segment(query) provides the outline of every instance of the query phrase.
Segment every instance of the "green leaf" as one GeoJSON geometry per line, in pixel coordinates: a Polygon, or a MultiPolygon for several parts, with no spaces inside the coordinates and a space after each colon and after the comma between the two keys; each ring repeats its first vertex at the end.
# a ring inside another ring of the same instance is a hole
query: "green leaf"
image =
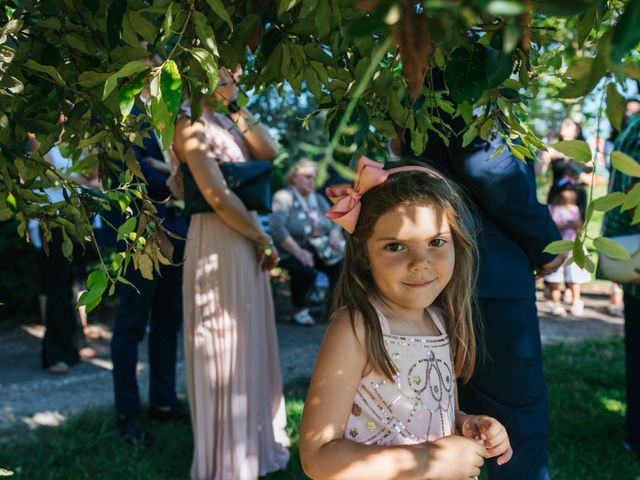
{"type": "Polygon", "coordinates": [[[567,85],[559,94],[559,98],[576,98],[581,97],[591,92],[606,72],[606,63],[603,55],[598,55],[595,59],[587,58],[580,58],[572,62],[568,67],[563,79],[567,85]]]}
{"type": "Polygon", "coordinates": [[[503,51],[488,47],[487,50],[487,56],[485,62],[486,79],[485,88],[493,88],[499,85],[510,77],[513,69],[512,56],[511,54],[504,53],[503,51]]]}
{"type": "Polygon", "coordinates": [[[599,251],[610,257],[620,260],[627,261],[632,259],[629,254],[622,245],[608,238],[604,237],[597,237],[593,242],[594,247],[599,251]]]}
{"type": "Polygon", "coordinates": [[[640,30],[639,26],[640,14],[640,0],[630,0],[627,4],[614,29],[612,41],[612,47],[610,53],[610,57],[612,61],[617,62],[628,52],[640,43],[640,30]]]}
{"type": "Polygon", "coordinates": [[[69,260],[72,260],[73,244],[69,237],[64,229],[60,229],[62,230],[63,237],[62,250],[63,255],[69,260]]]}
{"type": "Polygon", "coordinates": [[[50,77],[57,83],[61,85],[66,85],[63,79],[55,68],[51,66],[47,65],[42,65],[30,59],[24,63],[24,67],[46,74],[50,77]]]}
{"type": "Polygon", "coordinates": [[[108,135],[109,131],[105,129],[99,131],[93,135],[87,138],[84,138],[78,142],[78,148],[83,148],[87,147],[91,145],[95,145],[108,135]]]}
{"type": "Polygon", "coordinates": [[[449,59],[445,73],[445,82],[454,101],[458,103],[466,101],[470,103],[474,103],[482,96],[485,76],[485,64],[487,52],[485,47],[478,43],[474,43],[470,48],[464,47],[460,47],[454,50],[449,59]]]}
{"type": "Polygon", "coordinates": [[[142,90],[144,86],[144,80],[147,74],[147,71],[143,71],[137,75],[134,79],[124,85],[118,92],[118,100],[119,108],[123,117],[128,116],[132,109],[134,104],[135,98],[142,90]]]}
{"type": "Polygon", "coordinates": [[[0,221],[4,221],[8,220],[13,217],[13,213],[10,208],[6,207],[2,208],[0,208],[0,221]]]}
{"type": "Polygon", "coordinates": [[[524,4],[520,2],[507,0],[492,0],[486,5],[486,10],[493,15],[500,16],[514,16],[524,12],[526,9],[524,4]]]}
{"type": "Polygon", "coordinates": [[[222,0],[207,0],[208,4],[215,13],[225,22],[226,22],[232,32],[234,28],[233,24],[229,15],[223,4],[222,0]]]}
{"type": "Polygon", "coordinates": [[[610,83],[607,87],[606,106],[606,110],[607,116],[612,125],[616,130],[620,131],[622,127],[622,123],[625,107],[625,99],[618,91],[614,83],[610,83]]]}
{"type": "Polygon", "coordinates": [[[613,192],[608,194],[603,197],[597,199],[592,202],[594,210],[604,212],[608,211],[624,203],[625,198],[625,194],[621,192],[613,192]]]}
{"type": "Polygon", "coordinates": [[[18,211],[17,203],[16,199],[12,193],[9,193],[6,198],[6,202],[14,213],[17,213],[18,211]]]}
{"type": "Polygon", "coordinates": [[[95,87],[104,83],[113,73],[107,72],[103,72],[85,71],[80,74],[78,78],[78,84],[84,87],[91,88],[95,87]]]}
{"type": "Polygon", "coordinates": [[[206,74],[208,78],[209,92],[213,92],[217,87],[219,76],[218,66],[212,54],[206,50],[199,48],[195,48],[190,51],[191,53],[198,62],[206,74]]]}
{"type": "Polygon", "coordinates": [[[557,254],[555,255],[566,253],[572,250],[574,245],[574,241],[570,240],[559,240],[551,243],[545,247],[544,252],[552,254],[557,254]]]}
{"type": "Polygon", "coordinates": [[[83,3],[88,10],[93,14],[95,15],[97,12],[99,8],[100,4],[100,0],[83,0],[83,3]]]}
{"type": "Polygon", "coordinates": [[[101,296],[106,289],[108,285],[108,276],[106,272],[102,270],[95,270],[89,274],[87,281],[87,289],[98,291],[101,296]]]}
{"type": "Polygon", "coordinates": [[[597,18],[597,12],[595,8],[588,11],[578,23],[576,33],[578,45],[582,47],[588,35],[594,27],[595,22],[597,18]]]}
{"type": "Polygon", "coordinates": [[[197,35],[201,45],[207,48],[213,55],[218,55],[218,52],[214,33],[205,15],[197,11],[194,14],[194,19],[197,35]]]}
{"type": "Polygon", "coordinates": [[[154,40],[158,32],[158,29],[138,11],[130,9],[127,13],[128,19],[131,24],[138,34],[140,34],[147,42],[152,43],[154,40]]]}
{"type": "Polygon", "coordinates": [[[119,42],[122,37],[124,14],[127,8],[127,0],[112,0],[107,11],[107,17],[106,21],[107,31],[107,41],[109,50],[112,50],[119,42]]]}
{"type": "Polygon", "coordinates": [[[623,203],[620,211],[622,212],[640,206],[640,183],[636,183],[631,190],[626,193],[625,199],[623,203]]]}
{"type": "Polygon", "coordinates": [[[298,4],[300,0],[280,0],[280,3],[278,9],[278,18],[282,17],[283,14],[287,12],[293,8],[298,4]]]}
{"type": "Polygon", "coordinates": [[[163,98],[168,111],[171,116],[171,122],[174,123],[179,111],[182,99],[182,80],[176,64],[173,60],[169,60],[164,63],[161,73],[160,87],[163,98]]]}
{"type": "Polygon", "coordinates": [[[330,9],[329,0],[318,0],[317,9],[315,13],[315,22],[318,33],[319,38],[323,38],[327,36],[331,30],[330,19],[330,9]]]}
{"type": "Polygon", "coordinates": [[[584,268],[586,263],[585,260],[584,247],[582,242],[579,237],[575,239],[573,248],[572,253],[572,259],[580,268],[584,268]]]}
{"type": "Polygon", "coordinates": [[[302,6],[300,14],[300,18],[303,19],[312,14],[316,9],[318,2],[318,0],[302,0],[302,6]]]}
{"type": "Polygon", "coordinates": [[[134,231],[137,223],[137,217],[133,216],[127,219],[118,229],[118,239],[122,239],[126,237],[130,233],[134,231]]]}
{"type": "Polygon", "coordinates": [[[568,157],[578,162],[585,163],[592,160],[592,153],[589,146],[586,142],[579,140],[572,140],[570,141],[563,141],[550,145],[550,147],[554,148],[568,157]]]}
{"type": "Polygon", "coordinates": [[[121,78],[130,76],[150,69],[146,64],[139,60],[135,60],[129,62],[126,64],[116,72],[110,75],[105,82],[103,94],[103,99],[107,98],[117,85],[117,81],[121,78]]]}
{"type": "Polygon", "coordinates": [[[628,155],[620,151],[613,151],[610,156],[610,160],[613,167],[623,173],[629,176],[636,177],[640,177],[640,163],[628,155]]]}

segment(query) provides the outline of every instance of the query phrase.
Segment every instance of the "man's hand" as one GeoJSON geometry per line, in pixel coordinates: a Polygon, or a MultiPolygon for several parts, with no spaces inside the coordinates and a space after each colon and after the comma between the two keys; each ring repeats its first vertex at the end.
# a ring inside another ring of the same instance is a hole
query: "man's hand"
{"type": "Polygon", "coordinates": [[[537,279],[541,278],[554,272],[559,269],[562,265],[565,259],[563,256],[558,255],[550,262],[537,268],[535,271],[536,280],[537,279]]]}

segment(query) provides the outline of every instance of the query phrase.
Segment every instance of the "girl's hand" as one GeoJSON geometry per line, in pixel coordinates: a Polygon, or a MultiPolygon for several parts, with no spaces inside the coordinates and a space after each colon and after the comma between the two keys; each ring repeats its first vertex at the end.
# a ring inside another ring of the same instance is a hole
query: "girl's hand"
{"type": "Polygon", "coordinates": [[[480,415],[465,415],[461,427],[461,432],[464,437],[482,442],[486,450],[485,458],[491,458],[499,456],[497,460],[498,465],[502,465],[510,460],[513,453],[506,430],[502,424],[495,419],[491,417],[480,415]]]}
{"type": "Polygon", "coordinates": [[[452,435],[424,444],[428,450],[429,460],[429,470],[426,477],[441,480],[453,480],[468,479],[479,476],[487,452],[481,441],[472,440],[456,435],[452,435]]]}

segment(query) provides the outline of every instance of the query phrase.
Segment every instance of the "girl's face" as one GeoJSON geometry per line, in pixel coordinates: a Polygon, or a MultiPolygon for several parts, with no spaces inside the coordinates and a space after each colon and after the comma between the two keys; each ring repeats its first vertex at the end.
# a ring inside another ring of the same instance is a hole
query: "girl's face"
{"type": "Polygon", "coordinates": [[[577,196],[575,191],[570,190],[566,189],[568,190],[563,190],[556,196],[556,200],[558,205],[575,205],[577,202],[577,196]]]}
{"type": "Polygon", "coordinates": [[[421,311],[433,303],[451,279],[455,263],[455,252],[452,234],[445,214],[438,215],[433,207],[425,204],[414,204],[406,206],[400,205],[389,210],[377,220],[372,236],[367,240],[366,247],[368,263],[377,292],[390,307],[398,313],[413,311],[421,311]]]}
{"type": "Polygon", "coordinates": [[[315,186],[316,172],[314,168],[310,167],[304,167],[298,169],[292,179],[292,182],[295,188],[304,196],[308,195],[315,190],[315,186]]]}
{"type": "Polygon", "coordinates": [[[563,120],[560,129],[560,135],[562,139],[566,141],[570,140],[574,140],[578,137],[579,133],[579,128],[575,122],[568,118],[563,120]]]}

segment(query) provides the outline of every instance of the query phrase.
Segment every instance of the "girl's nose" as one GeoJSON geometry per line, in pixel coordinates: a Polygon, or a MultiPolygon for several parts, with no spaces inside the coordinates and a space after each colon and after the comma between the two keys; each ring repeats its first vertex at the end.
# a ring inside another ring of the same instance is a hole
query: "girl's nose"
{"type": "Polygon", "coordinates": [[[409,271],[415,272],[427,269],[430,267],[431,261],[429,253],[426,249],[418,251],[414,251],[411,256],[409,264],[409,271]]]}

